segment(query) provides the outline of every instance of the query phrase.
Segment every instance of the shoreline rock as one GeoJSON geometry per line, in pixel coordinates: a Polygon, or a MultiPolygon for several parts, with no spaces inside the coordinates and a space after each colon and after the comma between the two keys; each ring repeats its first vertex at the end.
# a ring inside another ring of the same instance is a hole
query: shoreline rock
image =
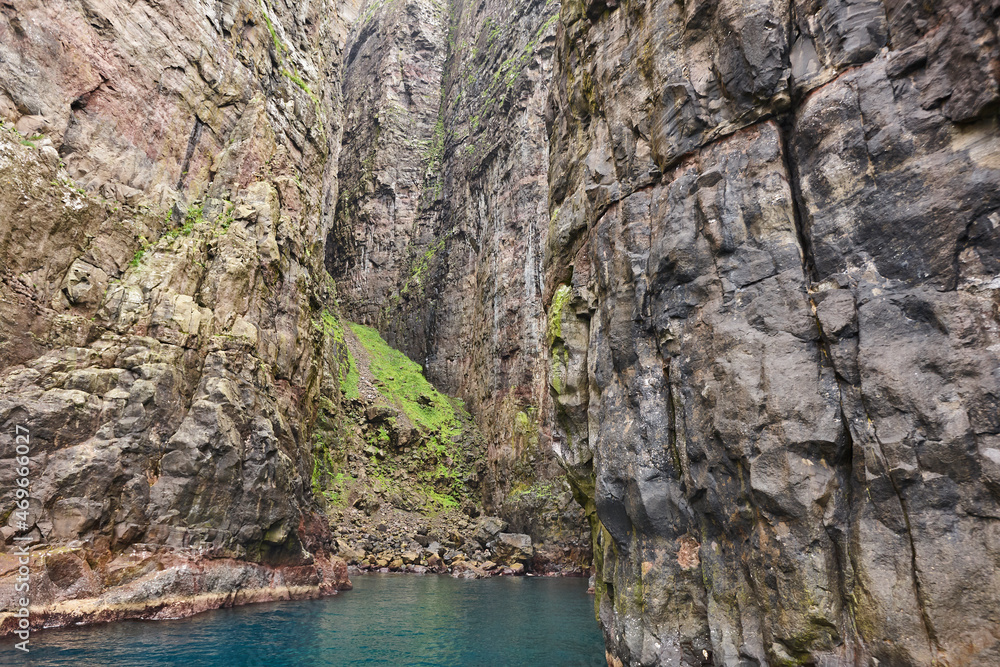
{"type": "MultiPolygon", "coordinates": [[[[84,556],[62,548],[56,553],[33,555],[31,600],[43,603],[30,605],[30,626],[33,631],[78,625],[87,625],[125,620],[164,620],[184,618],[209,610],[270,601],[313,599],[352,589],[346,563],[339,557],[315,556],[312,563],[295,565],[265,565],[228,558],[205,558],[192,553],[159,552],[135,552],[132,568],[111,568],[119,559],[115,559],[96,572],[90,568],[84,556]],[[117,574],[119,583],[97,591],[101,579],[114,581],[117,574]],[[68,572],[74,572],[65,581],[59,576],[68,572]]],[[[8,554],[0,554],[0,598],[14,599],[16,559],[8,554]]],[[[0,636],[12,635],[18,620],[12,611],[0,614],[0,636]]]]}
{"type": "MultiPolygon", "coordinates": [[[[588,578],[593,579],[593,574],[588,571],[564,571],[543,573],[529,572],[521,563],[510,567],[498,566],[494,563],[488,568],[480,564],[467,561],[461,561],[449,568],[431,568],[419,565],[406,565],[397,569],[389,567],[374,568],[370,567],[348,566],[347,572],[349,576],[364,576],[372,574],[428,575],[449,576],[453,578],[472,579],[481,579],[508,576],[523,576],[533,578],[588,578]]],[[[594,589],[590,587],[587,592],[593,595],[594,589]]]]}
{"type": "Polygon", "coordinates": [[[546,576],[588,576],[590,572],[590,552],[586,545],[534,543],[528,534],[502,532],[508,524],[497,517],[483,516],[473,520],[453,515],[443,515],[430,519],[426,516],[396,511],[382,511],[374,516],[353,510],[335,529],[334,545],[337,552],[355,572],[412,572],[420,568],[427,572],[480,578],[488,576],[534,574],[546,576]]]}

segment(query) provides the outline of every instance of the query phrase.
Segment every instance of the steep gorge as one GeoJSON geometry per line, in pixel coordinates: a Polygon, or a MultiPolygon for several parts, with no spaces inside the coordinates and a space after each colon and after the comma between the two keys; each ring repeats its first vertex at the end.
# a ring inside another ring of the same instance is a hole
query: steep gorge
{"type": "Polygon", "coordinates": [[[464,399],[483,431],[488,450],[483,492],[486,505],[537,538],[551,538],[561,543],[586,540],[582,516],[565,487],[550,444],[551,403],[547,386],[545,352],[546,320],[542,302],[542,254],[547,228],[547,141],[543,119],[551,70],[558,5],[539,2],[494,2],[471,5],[395,1],[371,3],[353,30],[344,72],[346,127],[340,171],[341,190],[333,228],[327,243],[327,266],[337,283],[342,309],[349,318],[375,326],[397,347],[424,366],[429,380],[464,399]]]}
{"type": "Polygon", "coordinates": [[[1000,665],[1000,496],[1000,3],[966,0],[939,7],[907,0],[544,1],[539,0],[311,2],[9,1],[0,7],[0,257],[0,499],[7,520],[0,589],[9,594],[14,577],[15,424],[26,425],[34,442],[29,533],[39,541],[39,594],[50,623],[172,613],[277,596],[309,596],[344,587],[352,534],[344,507],[481,505],[543,544],[542,561],[580,563],[592,535],[598,610],[611,665],[1000,665]],[[463,399],[476,426],[435,389],[368,367],[384,344],[374,330],[417,363],[438,390],[463,399]]]}

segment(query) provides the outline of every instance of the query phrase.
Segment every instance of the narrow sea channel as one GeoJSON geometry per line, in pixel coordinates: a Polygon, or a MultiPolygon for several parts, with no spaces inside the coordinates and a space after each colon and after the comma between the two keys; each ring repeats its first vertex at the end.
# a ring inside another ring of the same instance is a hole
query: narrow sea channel
{"type": "Polygon", "coordinates": [[[594,596],[586,594],[587,579],[506,577],[469,581],[444,576],[378,575],[353,576],[354,590],[321,600],[269,603],[219,610],[176,621],[132,622],[40,632],[32,637],[30,659],[24,660],[12,646],[0,646],[0,663],[80,667],[178,665],[187,667],[290,666],[334,666],[363,665],[500,667],[504,666],[589,667],[606,665],[602,637],[594,616],[594,596]]]}

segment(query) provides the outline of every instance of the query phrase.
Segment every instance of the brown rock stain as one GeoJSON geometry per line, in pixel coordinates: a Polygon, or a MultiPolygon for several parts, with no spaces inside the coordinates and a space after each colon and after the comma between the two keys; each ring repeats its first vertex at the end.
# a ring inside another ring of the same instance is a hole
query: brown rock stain
{"type": "Polygon", "coordinates": [[[700,561],[699,554],[701,545],[693,537],[685,536],[679,540],[680,544],[677,555],[677,560],[682,569],[689,570],[696,568],[700,566],[700,561]]]}

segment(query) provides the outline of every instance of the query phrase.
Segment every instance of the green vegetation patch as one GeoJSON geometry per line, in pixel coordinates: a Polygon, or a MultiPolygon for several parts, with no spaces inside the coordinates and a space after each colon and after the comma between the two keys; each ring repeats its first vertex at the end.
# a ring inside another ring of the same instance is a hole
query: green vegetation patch
{"type": "Polygon", "coordinates": [[[529,504],[544,503],[554,503],[558,501],[560,495],[563,491],[559,485],[552,481],[536,480],[533,484],[529,485],[522,483],[515,485],[508,494],[508,502],[517,503],[524,502],[529,504]]]}
{"type": "Polygon", "coordinates": [[[341,384],[341,389],[345,398],[349,400],[357,400],[360,396],[359,383],[360,385],[360,375],[355,360],[348,350],[347,357],[346,371],[342,371],[341,384]]]}
{"type": "Polygon", "coordinates": [[[315,497],[324,499],[333,506],[346,506],[351,492],[355,489],[358,480],[350,474],[343,472],[346,466],[347,446],[346,435],[341,412],[328,397],[322,396],[318,398],[318,410],[316,422],[312,435],[312,459],[311,488],[315,497]]]}
{"type": "Polygon", "coordinates": [[[268,9],[263,1],[264,0],[260,0],[261,13],[277,53],[280,57],[281,53],[286,50],[285,45],[280,41],[275,28],[268,14],[268,9]]]}
{"type": "MultiPolygon", "coordinates": [[[[164,233],[162,237],[172,241],[179,236],[190,236],[196,224],[204,222],[203,212],[204,208],[203,203],[190,208],[185,217],[183,224],[179,227],[170,229],[164,233]]],[[[172,210],[170,210],[164,224],[169,225],[172,214],[172,210]]]]}
{"type": "Polygon", "coordinates": [[[389,346],[375,329],[349,322],[352,330],[364,346],[369,355],[369,368],[383,394],[400,407],[414,425],[426,434],[437,431],[444,438],[450,438],[461,433],[461,424],[452,400],[435,389],[422,374],[422,367],[408,358],[405,354],[389,346]]]}
{"type": "Polygon", "coordinates": [[[311,485],[314,495],[330,506],[345,506],[378,496],[398,509],[433,513],[455,509],[471,498],[482,456],[469,415],[461,401],[442,394],[425,379],[421,366],[390,346],[375,329],[340,319],[335,312],[324,310],[313,317],[314,330],[335,348],[340,370],[340,385],[343,401],[338,408],[327,398],[321,398],[312,443],[312,468],[311,485]],[[364,348],[367,361],[366,375],[380,394],[381,408],[375,418],[365,412],[366,406],[358,402],[361,376],[357,358],[349,351],[347,336],[353,334],[364,348]],[[350,427],[352,422],[363,426],[359,431],[350,427]],[[364,457],[349,458],[352,452],[364,457]]]}
{"type": "Polygon", "coordinates": [[[318,106],[320,102],[317,96],[312,91],[306,82],[297,74],[286,69],[282,69],[282,74],[294,83],[307,94],[313,103],[318,106]]]}
{"type": "Polygon", "coordinates": [[[405,282],[399,294],[408,294],[412,285],[416,285],[418,288],[422,286],[425,275],[433,258],[446,244],[452,233],[450,231],[446,236],[428,248],[414,263],[410,275],[405,282]]]}
{"type": "Polygon", "coordinates": [[[554,295],[549,309],[547,333],[550,344],[557,339],[562,338],[562,313],[572,296],[572,289],[567,285],[560,285],[557,289],[554,295]]]}
{"type": "Polygon", "coordinates": [[[350,475],[345,473],[336,473],[330,479],[329,485],[321,493],[333,506],[346,506],[351,489],[357,483],[357,479],[350,475]]]}
{"type": "Polygon", "coordinates": [[[473,464],[476,457],[469,452],[465,425],[471,421],[463,403],[441,393],[423,377],[422,367],[397,350],[389,346],[376,330],[359,324],[347,323],[367,351],[369,369],[374,383],[384,398],[397,406],[420,433],[420,438],[407,447],[403,453],[392,456],[386,456],[386,449],[391,446],[389,431],[382,427],[369,430],[366,440],[370,456],[367,467],[376,476],[384,474],[390,493],[397,491],[416,507],[454,508],[471,493],[466,481],[474,477],[473,464]],[[408,481],[403,483],[393,476],[402,472],[408,481]]]}
{"type": "Polygon", "coordinates": [[[143,259],[146,253],[147,249],[146,247],[140,247],[136,252],[130,261],[129,264],[130,267],[135,268],[139,266],[143,259]]]}

